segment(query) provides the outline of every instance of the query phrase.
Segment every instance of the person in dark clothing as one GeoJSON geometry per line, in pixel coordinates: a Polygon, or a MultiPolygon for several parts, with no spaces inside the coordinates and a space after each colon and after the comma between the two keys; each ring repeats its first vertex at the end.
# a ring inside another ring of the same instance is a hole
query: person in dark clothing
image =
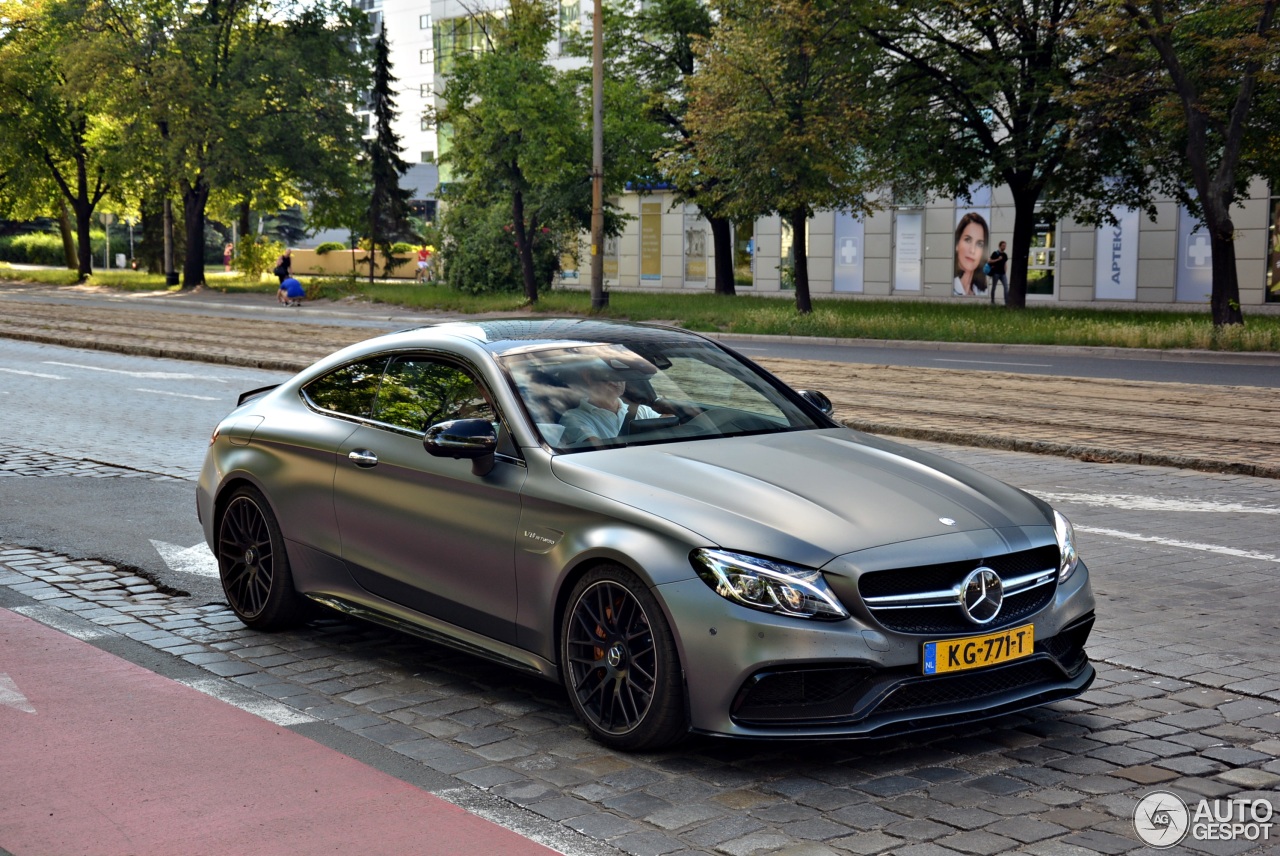
{"type": "Polygon", "coordinates": [[[1008,284],[1006,273],[1006,267],[1009,256],[1006,251],[1006,242],[1002,241],[998,245],[998,249],[993,253],[989,261],[991,276],[990,295],[992,304],[995,303],[996,284],[1003,286],[1004,299],[1007,304],[1008,284]]]}

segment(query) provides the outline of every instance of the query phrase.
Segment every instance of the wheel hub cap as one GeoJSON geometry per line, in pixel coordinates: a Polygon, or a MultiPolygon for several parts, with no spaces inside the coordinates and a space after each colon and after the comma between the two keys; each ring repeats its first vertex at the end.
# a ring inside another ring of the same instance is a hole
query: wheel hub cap
{"type": "Polygon", "coordinates": [[[625,653],[621,643],[614,643],[609,649],[606,656],[607,662],[611,668],[618,668],[623,662],[625,658],[625,653]]]}
{"type": "Polygon", "coordinates": [[[252,548],[248,548],[245,552],[244,557],[244,561],[246,565],[251,566],[255,565],[258,557],[256,550],[252,548]]]}

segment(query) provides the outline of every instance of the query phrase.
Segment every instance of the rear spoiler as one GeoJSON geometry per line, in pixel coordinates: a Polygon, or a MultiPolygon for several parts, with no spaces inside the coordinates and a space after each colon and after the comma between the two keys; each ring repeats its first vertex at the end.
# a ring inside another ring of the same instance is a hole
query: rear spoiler
{"type": "Polygon", "coordinates": [[[247,402],[263,395],[278,387],[279,383],[243,392],[238,399],[237,406],[243,405],[247,402]]]}

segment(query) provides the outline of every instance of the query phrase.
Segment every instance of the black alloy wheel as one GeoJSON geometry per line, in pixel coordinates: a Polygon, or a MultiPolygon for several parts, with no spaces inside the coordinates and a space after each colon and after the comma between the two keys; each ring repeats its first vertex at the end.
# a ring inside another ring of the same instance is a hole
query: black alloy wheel
{"type": "Polygon", "coordinates": [[[221,580],[228,602],[239,618],[249,627],[266,631],[284,629],[296,623],[301,611],[299,598],[294,589],[283,537],[273,514],[261,493],[248,485],[236,489],[223,509],[218,526],[217,555],[221,580]]]}
{"type": "Polygon", "coordinates": [[[561,654],[564,679],[575,709],[597,740],[611,747],[628,750],[656,749],[674,743],[687,732],[682,677],[672,635],[656,599],[634,575],[619,566],[594,568],[575,585],[561,631],[561,654]]]}

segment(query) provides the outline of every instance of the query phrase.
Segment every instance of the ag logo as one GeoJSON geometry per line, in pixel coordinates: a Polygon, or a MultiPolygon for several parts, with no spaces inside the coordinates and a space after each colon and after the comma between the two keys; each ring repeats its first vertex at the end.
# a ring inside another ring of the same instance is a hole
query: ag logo
{"type": "Polygon", "coordinates": [[[1138,803],[1134,811],[1133,820],[1135,830],[1142,841],[1153,848],[1162,849],[1174,846],[1181,842],[1188,832],[1190,816],[1187,806],[1177,795],[1163,791],[1155,791],[1142,798],[1138,803]]]}

